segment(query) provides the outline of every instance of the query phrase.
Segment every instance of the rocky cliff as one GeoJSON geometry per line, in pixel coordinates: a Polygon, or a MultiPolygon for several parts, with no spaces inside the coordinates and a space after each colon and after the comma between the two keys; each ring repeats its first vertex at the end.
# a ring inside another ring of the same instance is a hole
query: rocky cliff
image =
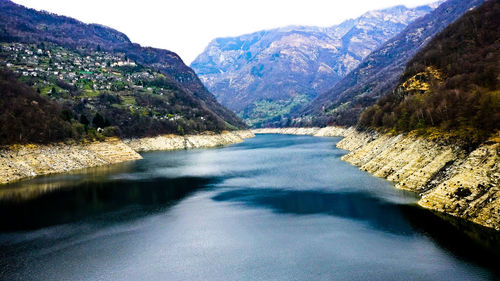
{"type": "Polygon", "coordinates": [[[124,140],[124,142],[137,152],[161,150],[173,150],[197,148],[205,148],[221,146],[236,143],[242,142],[244,138],[250,138],[255,135],[250,131],[236,131],[234,132],[224,132],[220,134],[210,134],[181,136],[177,135],[166,135],[154,137],[124,140]]]}
{"type": "Polygon", "coordinates": [[[375,133],[360,132],[352,128],[331,127],[321,128],[317,127],[307,128],[267,128],[251,130],[256,134],[281,134],[327,136],[341,136],[345,138],[337,143],[337,147],[350,151],[342,159],[378,177],[382,177],[394,182],[396,188],[417,192],[421,197],[417,204],[425,208],[462,218],[484,226],[500,230],[500,136],[491,139],[473,151],[468,152],[457,146],[441,143],[438,138],[425,138],[410,134],[404,135],[387,135],[375,133]]]}
{"type": "Polygon", "coordinates": [[[395,182],[396,187],[417,192],[422,197],[417,203],[423,207],[455,216],[489,227],[500,230],[500,142],[493,138],[470,153],[456,146],[443,144],[438,141],[427,139],[413,135],[381,135],[374,133],[362,133],[352,130],[337,144],[338,148],[349,150],[349,154],[345,155],[342,159],[355,165],[372,174],[395,182]]]}
{"type": "Polygon", "coordinates": [[[0,184],[10,183],[25,178],[64,172],[92,167],[103,166],[142,158],[137,152],[156,150],[169,150],[213,147],[242,142],[244,138],[249,138],[254,136],[251,131],[234,131],[218,134],[208,133],[201,135],[189,135],[185,136],[167,135],[150,138],[120,140],[115,138],[106,141],[87,144],[75,144],[71,145],[63,144],[37,145],[15,145],[0,149],[0,184]]]}
{"type": "Polygon", "coordinates": [[[107,141],[88,144],[79,144],[71,145],[61,144],[39,145],[16,145],[0,150],[0,184],[12,182],[24,178],[57,173],[67,172],[73,170],[106,165],[140,159],[142,158],[139,154],[121,141],[117,139],[112,139],[107,141]]]}
{"type": "Polygon", "coordinates": [[[306,127],[298,128],[294,127],[288,128],[267,128],[255,129],[251,131],[255,134],[280,134],[301,135],[311,135],[320,137],[325,136],[331,136],[329,137],[338,136],[346,136],[354,130],[353,128],[346,129],[340,127],[331,126],[322,128],[316,127],[306,127]]]}

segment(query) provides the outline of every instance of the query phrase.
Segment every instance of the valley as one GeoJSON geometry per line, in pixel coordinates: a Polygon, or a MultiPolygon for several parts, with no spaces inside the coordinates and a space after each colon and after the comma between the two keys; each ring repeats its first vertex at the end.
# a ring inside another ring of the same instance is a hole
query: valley
{"type": "Polygon", "coordinates": [[[500,241],[500,1],[492,0],[393,1],[392,7],[370,1],[268,2],[246,6],[238,2],[222,5],[207,2],[121,1],[120,5],[93,1],[52,4],[48,1],[0,0],[0,237],[0,280],[499,280],[500,241]],[[179,54],[167,50],[180,43],[179,54]]]}
{"type": "Polygon", "coordinates": [[[203,83],[217,98],[222,104],[233,110],[250,125],[255,127],[276,126],[288,126],[292,123],[289,116],[300,108],[328,89],[352,70],[368,55],[386,41],[397,34],[413,21],[433,10],[438,4],[433,4],[412,8],[402,6],[368,12],[357,18],[347,20],[337,25],[328,27],[300,26],[291,26],[257,32],[229,38],[215,38],[191,64],[203,83]]]}

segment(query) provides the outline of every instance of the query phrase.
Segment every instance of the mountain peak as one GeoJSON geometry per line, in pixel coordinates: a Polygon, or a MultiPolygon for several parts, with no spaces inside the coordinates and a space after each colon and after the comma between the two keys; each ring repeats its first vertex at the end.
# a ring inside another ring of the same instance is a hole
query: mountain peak
{"type": "Polygon", "coordinates": [[[191,65],[207,88],[215,94],[219,101],[248,120],[251,125],[259,126],[272,119],[278,120],[301,102],[307,101],[328,88],[354,68],[373,50],[400,31],[415,19],[426,14],[432,8],[407,8],[402,5],[391,8],[368,12],[357,18],[347,20],[337,25],[327,27],[305,26],[288,26],[246,34],[240,36],[214,39],[200,55],[195,59],[191,65]],[[269,118],[260,116],[269,114],[269,118]],[[275,108],[270,113],[268,108],[275,108]]]}
{"type": "Polygon", "coordinates": [[[481,4],[484,0],[450,0],[444,2],[437,8],[423,17],[416,20],[395,36],[380,46],[370,54],[354,69],[350,73],[335,84],[328,90],[320,94],[300,111],[302,116],[298,118],[301,125],[309,124],[322,125],[333,123],[345,125],[352,125],[356,123],[360,113],[366,106],[374,103],[377,99],[391,91],[395,86],[408,60],[435,35],[471,8],[481,4]]]}

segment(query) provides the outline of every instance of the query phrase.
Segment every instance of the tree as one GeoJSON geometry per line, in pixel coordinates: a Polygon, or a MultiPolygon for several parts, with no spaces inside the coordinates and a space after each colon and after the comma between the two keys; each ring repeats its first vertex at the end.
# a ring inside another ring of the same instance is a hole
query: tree
{"type": "Polygon", "coordinates": [[[87,129],[87,128],[90,123],[86,116],[83,113],[80,117],[80,123],[84,125],[86,129],[87,129]]]}
{"type": "Polygon", "coordinates": [[[71,121],[72,118],[73,120],[73,112],[69,109],[64,109],[63,111],[62,109],[61,116],[64,121],[69,121],[67,122],[71,121]]]}
{"type": "Polygon", "coordinates": [[[180,125],[178,125],[177,129],[177,133],[180,135],[184,135],[184,130],[182,126],[180,125]]]}
{"type": "Polygon", "coordinates": [[[95,127],[98,128],[104,128],[106,123],[103,117],[98,113],[95,115],[92,122],[95,127]]]}

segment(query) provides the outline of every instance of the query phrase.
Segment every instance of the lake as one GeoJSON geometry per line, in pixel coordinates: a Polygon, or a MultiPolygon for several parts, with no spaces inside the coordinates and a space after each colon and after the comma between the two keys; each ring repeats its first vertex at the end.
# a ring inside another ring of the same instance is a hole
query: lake
{"type": "Polygon", "coordinates": [[[415,203],[418,199],[415,194],[395,189],[392,183],[364,172],[340,159],[346,152],[335,147],[340,138],[321,138],[309,136],[259,135],[242,143],[221,148],[143,153],[143,160],[66,174],[41,177],[4,186],[0,190],[0,279],[5,280],[367,280],[494,280],[500,278],[500,238],[498,233],[420,208],[415,203]]]}

